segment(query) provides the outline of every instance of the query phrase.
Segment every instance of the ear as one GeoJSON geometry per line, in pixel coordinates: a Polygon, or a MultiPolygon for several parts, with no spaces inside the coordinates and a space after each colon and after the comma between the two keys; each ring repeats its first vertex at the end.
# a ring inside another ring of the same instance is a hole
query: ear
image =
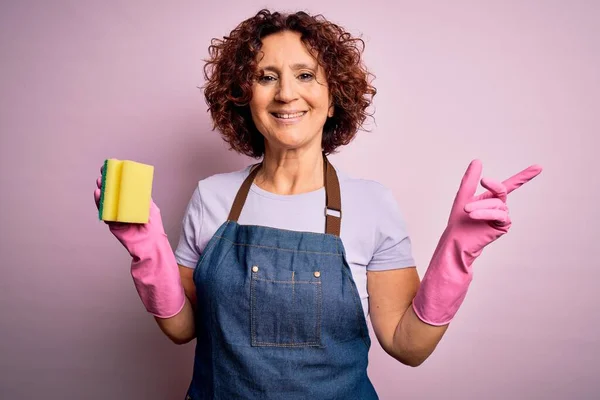
{"type": "Polygon", "coordinates": [[[330,96],[329,106],[328,113],[328,117],[331,118],[334,116],[334,112],[335,106],[333,100],[334,99],[330,96]]]}

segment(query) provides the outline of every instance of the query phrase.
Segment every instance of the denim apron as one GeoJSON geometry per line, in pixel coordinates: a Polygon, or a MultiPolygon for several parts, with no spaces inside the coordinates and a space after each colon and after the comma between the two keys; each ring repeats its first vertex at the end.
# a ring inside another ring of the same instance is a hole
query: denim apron
{"type": "Polygon", "coordinates": [[[326,202],[324,209],[326,220],[325,233],[300,232],[261,226],[241,225],[237,222],[252,183],[262,164],[253,169],[238,191],[227,220],[218,229],[207,245],[194,271],[197,299],[195,314],[197,339],[193,375],[186,399],[239,399],[316,400],[337,399],[370,400],[378,397],[367,375],[368,353],[371,343],[358,292],[345,257],[345,251],[340,238],[341,214],[340,188],[336,172],[324,155],[326,202]]]}

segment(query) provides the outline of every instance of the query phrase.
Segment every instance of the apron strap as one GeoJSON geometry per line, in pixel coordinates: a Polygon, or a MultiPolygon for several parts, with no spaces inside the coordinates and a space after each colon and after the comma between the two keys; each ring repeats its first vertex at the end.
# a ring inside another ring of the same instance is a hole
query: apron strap
{"type": "Polygon", "coordinates": [[[235,198],[227,220],[237,222],[241,213],[244,204],[246,200],[251,186],[259,170],[263,163],[258,163],[260,164],[255,164],[256,168],[252,167],[253,168],[248,176],[244,181],[238,191],[235,198]]]}
{"type": "MultiPolygon", "coordinates": [[[[325,230],[327,234],[331,234],[336,236],[340,236],[341,226],[341,198],[339,182],[337,174],[335,170],[328,160],[324,153],[323,155],[324,163],[324,177],[326,197],[326,206],[324,210],[326,219],[326,225],[325,230]]],[[[235,197],[228,219],[227,220],[237,222],[248,195],[251,186],[263,163],[259,163],[253,168],[248,176],[244,181],[235,197]]]]}
{"type": "Polygon", "coordinates": [[[325,172],[324,170],[325,178],[326,204],[325,210],[326,222],[326,233],[334,235],[339,237],[341,229],[341,219],[342,215],[341,206],[341,198],[339,180],[335,170],[324,155],[325,172]],[[332,216],[331,211],[335,212],[332,216]]]}

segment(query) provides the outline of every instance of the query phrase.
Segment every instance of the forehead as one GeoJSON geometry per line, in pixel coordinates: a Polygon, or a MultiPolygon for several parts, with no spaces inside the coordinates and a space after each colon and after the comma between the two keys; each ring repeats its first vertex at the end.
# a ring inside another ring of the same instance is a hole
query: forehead
{"type": "Polygon", "coordinates": [[[258,58],[259,66],[267,64],[282,64],[280,65],[302,63],[312,65],[316,65],[316,59],[310,52],[306,46],[301,40],[301,34],[297,32],[283,31],[267,36],[262,39],[262,45],[261,50],[257,56],[258,58]]]}

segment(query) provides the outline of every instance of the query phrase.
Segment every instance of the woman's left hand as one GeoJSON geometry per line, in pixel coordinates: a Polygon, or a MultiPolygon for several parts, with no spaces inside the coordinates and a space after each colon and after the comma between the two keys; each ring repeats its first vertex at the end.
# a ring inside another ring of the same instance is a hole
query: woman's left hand
{"type": "Polygon", "coordinates": [[[448,324],[454,317],[465,297],[473,275],[472,264],[485,247],[507,232],[512,224],[506,202],[508,194],[531,180],[543,170],[539,165],[532,165],[501,183],[488,178],[481,179],[482,166],[480,160],[474,160],[470,164],[463,177],[454,201],[447,226],[442,235],[435,250],[420,287],[413,301],[413,308],[417,316],[426,323],[437,326],[448,324]],[[488,190],[482,194],[474,196],[480,182],[488,190]]]}
{"type": "Polygon", "coordinates": [[[525,184],[541,173],[542,169],[540,165],[532,165],[502,182],[487,178],[480,179],[483,166],[479,160],[473,160],[469,166],[463,178],[454,202],[450,215],[447,228],[451,233],[450,235],[458,241],[463,249],[475,257],[479,255],[483,248],[507,232],[512,224],[507,203],[508,194],[525,184]],[[479,195],[474,196],[479,183],[488,190],[479,195]]]}

